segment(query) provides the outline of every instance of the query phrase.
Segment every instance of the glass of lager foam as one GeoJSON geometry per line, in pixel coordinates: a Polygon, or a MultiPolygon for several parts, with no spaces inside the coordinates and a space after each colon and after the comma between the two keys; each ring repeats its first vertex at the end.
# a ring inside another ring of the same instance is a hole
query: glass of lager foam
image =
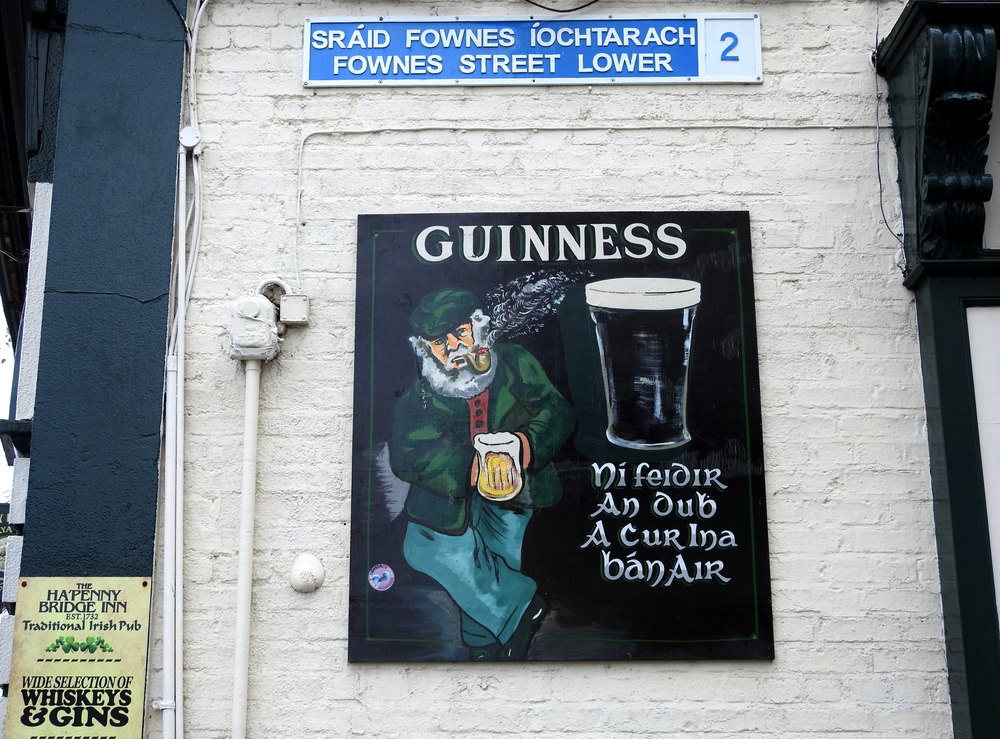
{"type": "Polygon", "coordinates": [[[606,437],[616,445],[638,449],[668,449],[687,443],[691,438],[686,426],[687,383],[693,324],[701,295],[701,283],[687,280],[662,278],[616,278],[591,283],[586,286],[586,299],[594,322],[601,356],[609,423],[606,437]]]}
{"type": "Polygon", "coordinates": [[[507,432],[477,434],[474,439],[474,447],[478,456],[478,468],[477,489],[480,495],[490,501],[499,502],[509,500],[515,497],[521,492],[523,485],[521,462],[521,441],[515,434],[507,432]]]}

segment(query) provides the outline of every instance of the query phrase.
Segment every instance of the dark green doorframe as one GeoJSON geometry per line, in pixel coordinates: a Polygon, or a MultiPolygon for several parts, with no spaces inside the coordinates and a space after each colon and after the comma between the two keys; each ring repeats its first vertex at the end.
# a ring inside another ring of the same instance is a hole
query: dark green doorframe
{"type": "Polygon", "coordinates": [[[1000,305],[1000,278],[995,270],[925,277],[915,288],[918,314],[936,528],[955,739],[985,739],[995,736],[1000,723],[1000,642],[975,403],[966,309],[975,305],[1000,305]]]}

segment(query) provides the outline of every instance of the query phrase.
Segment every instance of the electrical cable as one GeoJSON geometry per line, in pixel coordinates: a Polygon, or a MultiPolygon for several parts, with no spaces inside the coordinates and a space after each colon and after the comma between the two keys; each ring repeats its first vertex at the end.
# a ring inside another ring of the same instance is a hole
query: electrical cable
{"type": "MultiPolygon", "coordinates": [[[[167,347],[167,356],[172,357],[176,355],[176,344],[178,329],[177,313],[178,309],[176,301],[172,301],[170,307],[171,311],[167,347]]],[[[177,245],[177,237],[175,234],[174,253],[174,257],[171,263],[171,272],[170,283],[172,287],[176,283],[177,275],[177,266],[178,260],[176,255],[177,245]]],[[[186,170],[179,165],[175,184],[178,194],[184,185],[184,180],[186,177],[186,170]]],[[[174,206],[179,209],[183,206],[178,202],[174,206]]],[[[174,228],[179,230],[179,226],[176,223],[174,228]]]]}
{"type": "Polygon", "coordinates": [[[880,159],[881,155],[880,150],[880,125],[878,120],[879,116],[879,109],[880,95],[876,95],[876,154],[877,160],[876,165],[879,190],[879,201],[882,218],[887,230],[889,231],[900,245],[904,247],[904,242],[899,236],[891,227],[888,222],[884,204],[884,186],[881,172],[880,159]]]}
{"type": "Polygon", "coordinates": [[[184,17],[179,8],[175,5],[174,0],[166,0],[167,3],[178,17],[181,23],[187,32],[187,23],[184,17]]]}
{"type": "Polygon", "coordinates": [[[9,260],[18,264],[24,264],[28,263],[28,256],[19,259],[6,251],[0,248],[0,254],[8,258],[9,260]]]}
{"type": "MultiPolygon", "coordinates": [[[[190,301],[193,285],[196,261],[200,248],[201,206],[200,147],[196,146],[190,157],[192,186],[192,201],[187,207],[184,223],[185,235],[190,231],[190,239],[185,239],[188,246],[186,257],[185,292],[184,297],[185,305],[190,301]]],[[[198,34],[203,13],[211,0],[203,0],[199,6],[192,25],[188,32],[188,53],[189,59],[186,82],[187,110],[188,125],[197,131],[197,100],[195,86],[195,62],[198,34]]],[[[171,322],[170,338],[168,346],[172,354],[180,328],[177,324],[177,310],[171,322]]],[[[180,176],[187,177],[186,167],[180,176]]],[[[177,206],[184,207],[185,203],[177,206]]]]}
{"type": "Polygon", "coordinates": [[[195,147],[191,161],[193,192],[193,211],[191,223],[190,248],[186,286],[185,303],[190,302],[197,259],[199,254],[202,204],[200,165],[200,154],[199,147],[195,147]]]}
{"type": "Polygon", "coordinates": [[[524,0],[529,4],[551,12],[560,13],[569,13],[584,9],[595,4],[601,0],[592,0],[582,5],[569,9],[561,9],[549,7],[533,0],[524,0]]]}
{"type": "MultiPolygon", "coordinates": [[[[879,77],[877,67],[877,52],[879,41],[879,7],[876,3],[876,15],[875,46],[872,52],[872,65],[874,70],[876,94],[875,96],[876,166],[879,194],[879,202],[882,218],[886,228],[901,246],[905,248],[904,242],[889,224],[885,210],[884,201],[884,186],[881,171],[881,141],[880,110],[881,94],[879,90],[879,77]]],[[[905,267],[901,266],[901,270],[906,273],[905,267]]]]}
{"type": "Polygon", "coordinates": [[[197,98],[195,80],[195,69],[197,40],[202,16],[210,1],[211,0],[203,0],[198,9],[190,33],[190,47],[188,77],[188,107],[189,111],[188,122],[191,127],[198,129],[197,104],[197,98]]]}

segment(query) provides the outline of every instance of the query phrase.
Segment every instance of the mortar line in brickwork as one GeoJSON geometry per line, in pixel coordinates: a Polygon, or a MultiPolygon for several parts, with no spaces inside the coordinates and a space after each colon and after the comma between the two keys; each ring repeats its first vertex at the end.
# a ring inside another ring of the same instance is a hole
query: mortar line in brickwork
{"type": "Polygon", "coordinates": [[[552,126],[496,126],[442,125],[403,127],[384,127],[361,129],[327,129],[310,132],[303,137],[301,147],[311,137],[323,135],[354,135],[388,133],[451,132],[457,133],[476,132],[531,132],[535,133],[556,132],[583,132],[604,131],[608,132],[631,131],[645,131],[722,130],[733,129],[738,130],[779,131],[838,130],[873,130],[877,127],[875,123],[839,123],[790,125],[785,123],[781,125],[724,123],[714,123],[633,125],[552,126]]]}
{"type": "Polygon", "coordinates": [[[874,130],[878,127],[872,123],[862,124],[759,125],[715,123],[711,124],[676,125],[608,126],[559,126],[551,127],[529,126],[508,127],[488,126],[454,126],[442,125],[407,127],[385,127],[365,129],[328,129],[313,131],[304,135],[299,144],[297,160],[296,211],[295,236],[293,243],[293,267],[296,285],[299,290],[298,250],[302,223],[301,216],[303,157],[306,144],[311,138],[319,136],[342,136],[393,133],[450,132],[457,133],[503,133],[530,132],[534,133],[621,132],[708,130],[726,129],[763,131],[874,130]]]}

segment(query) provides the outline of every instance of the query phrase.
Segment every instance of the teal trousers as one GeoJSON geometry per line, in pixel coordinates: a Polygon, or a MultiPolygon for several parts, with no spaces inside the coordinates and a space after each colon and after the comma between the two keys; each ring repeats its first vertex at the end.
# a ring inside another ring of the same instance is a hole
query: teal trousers
{"type": "Polygon", "coordinates": [[[521,573],[521,549],[525,530],[532,514],[531,510],[520,511],[501,509],[473,495],[470,502],[471,524],[462,535],[454,536],[441,533],[411,521],[408,525],[404,543],[404,557],[411,567],[430,576],[443,586],[461,610],[463,642],[473,647],[486,646],[498,641],[503,644],[510,638],[537,589],[535,581],[521,573]]]}

